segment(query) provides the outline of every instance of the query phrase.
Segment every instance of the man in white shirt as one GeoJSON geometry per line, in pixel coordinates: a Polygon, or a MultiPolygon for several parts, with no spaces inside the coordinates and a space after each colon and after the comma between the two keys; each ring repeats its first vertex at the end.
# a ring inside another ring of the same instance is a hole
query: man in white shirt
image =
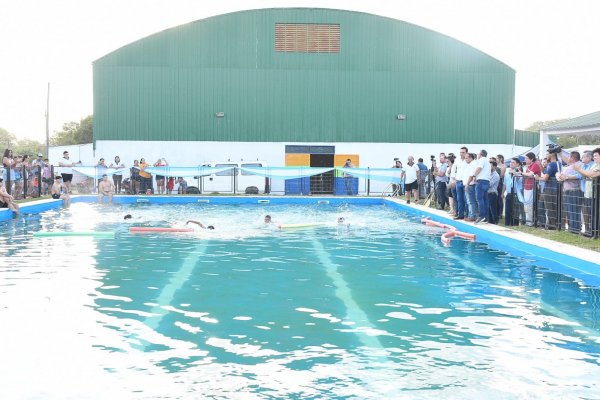
{"type": "Polygon", "coordinates": [[[487,194],[489,187],[491,175],[491,166],[487,157],[487,151],[482,149],[479,153],[475,168],[473,174],[476,180],[476,184],[475,193],[479,212],[479,216],[475,222],[476,223],[483,223],[489,221],[489,202],[487,194]]]}
{"type": "Polygon", "coordinates": [[[411,192],[417,202],[418,198],[418,182],[417,182],[420,172],[419,168],[414,162],[414,157],[409,155],[407,167],[404,168],[402,174],[402,178],[404,178],[404,186],[406,194],[407,204],[410,204],[411,192]]]}
{"type": "Polygon", "coordinates": [[[460,152],[460,158],[456,160],[455,164],[456,166],[456,170],[454,174],[454,178],[456,182],[455,188],[456,194],[456,204],[457,210],[456,215],[453,219],[464,219],[466,214],[468,213],[466,200],[465,193],[465,188],[463,182],[463,173],[466,166],[467,165],[465,160],[467,155],[468,151],[467,147],[461,147],[460,152]]]}
{"type": "Polygon", "coordinates": [[[64,150],[63,154],[63,158],[59,162],[59,167],[61,167],[61,174],[64,186],[66,187],[68,193],[71,193],[71,183],[73,176],[73,172],[72,167],[76,165],[81,165],[81,161],[77,162],[72,162],[69,158],[69,152],[64,150]]]}
{"type": "Polygon", "coordinates": [[[475,157],[477,156],[473,153],[467,153],[465,160],[465,164],[462,171],[462,181],[464,188],[468,212],[466,218],[465,216],[465,221],[472,222],[476,221],[476,207],[477,209],[475,191],[476,183],[474,173],[476,166],[475,157]]]}

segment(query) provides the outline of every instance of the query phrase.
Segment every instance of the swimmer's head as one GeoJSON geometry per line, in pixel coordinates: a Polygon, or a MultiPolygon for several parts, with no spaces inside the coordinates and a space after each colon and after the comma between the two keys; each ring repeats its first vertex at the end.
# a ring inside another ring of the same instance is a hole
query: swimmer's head
{"type": "Polygon", "coordinates": [[[337,221],[340,225],[341,224],[345,222],[345,221],[344,217],[339,217],[337,221]]]}
{"type": "Polygon", "coordinates": [[[132,217],[132,215],[130,214],[128,214],[124,216],[124,220],[131,219],[132,217]]]}
{"type": "Polygon", "coordinates": [[[216,229],[215,228],[214,226],[210,225],[209,226],[208,224],[207,229],[212,230],[216,229]]]}
{"type": "Polygon", "coordinates": [[[264,220],[265,223],[270,223],[272,222],[271,217],[270,215],[265,215],[264,220]]]}

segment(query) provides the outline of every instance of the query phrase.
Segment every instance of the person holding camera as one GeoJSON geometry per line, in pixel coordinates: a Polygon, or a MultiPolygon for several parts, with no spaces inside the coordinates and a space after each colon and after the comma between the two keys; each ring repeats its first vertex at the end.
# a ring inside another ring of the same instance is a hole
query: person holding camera
{"type": "MultiPolygon", "coordinates": [[[[352,175],[346,172],[343,172],[343,176],[346,193],[348,195],[352,195],[353,193],[352,187],[353,179],[352,175]]],[[[354,168],[354,166],[351,160],[352,159],[347,159],[344,164],[343,168],[354,168]]]]}
{"type": "Polygon", "coordinates": [[[545,210],[545,215],[540,215],[540,219],[544,219],[538,222],[548,229],[556,229],[557,219],[557,208],[558,200],[557,196],[558,188],[558,182],[555,175],[560,172],[562,168],[562,165],[558,158],[557,152],[551,147],[549,147],[547,157],[547,165],[543,173],[538,179],[544,183],[544,190],[542,196],[543,206],[545,210]]]}
{"type": "Polygon", "coordinates": [[[510,168],[506,170],[504,178],[504,193],[505,205],[504,209],[505,217],[505,226],[518,226],[519,222],[520,206],[519,207],[518,193],[522,190],[521,169],[521,160],[517,157],[513,157],[510,162],[510,168]]]}

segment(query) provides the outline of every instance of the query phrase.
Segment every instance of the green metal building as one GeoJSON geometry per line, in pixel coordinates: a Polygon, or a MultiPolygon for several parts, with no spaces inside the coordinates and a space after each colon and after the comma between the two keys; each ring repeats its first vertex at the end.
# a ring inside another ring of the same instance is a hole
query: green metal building
{"type": "Polygon", "coordinates": [[[282,8],[244,11],[208,18],[160,32],[127,45],[94,62],[94,141],[160,141],[328,143],[461,143],[512,144],[514,139],[515,71],[496,59],[470,46],[442,34],[398,20],[352,11],[305,8],[282,8]]]}

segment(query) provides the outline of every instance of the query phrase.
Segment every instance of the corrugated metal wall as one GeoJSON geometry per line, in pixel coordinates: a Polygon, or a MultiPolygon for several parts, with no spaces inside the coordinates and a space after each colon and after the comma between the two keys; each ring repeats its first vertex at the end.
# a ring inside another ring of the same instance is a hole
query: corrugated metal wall
{"type": "Polygon", "coordinates": [[[523,146],[532,148],[538,145],[539,143],[540,136],[539,132],[528,131],[520,130],[515,130],[515,146],[523,146]]]}
{"type": "Polygon", "coordinates": [[[105,56],[94,63],[94,140],[160,140],[318,142],[511,143],[513,135],[514,93],[515,74],[511,68],[478,50],[446,36],[408,23],[368,14],[337,10],[301,9],[269,9],[239,12],[198,21],[161,32],[133,43],[105,56]],[[275,51],[275,23],[316,23],[339,24],[341,33],[341,53],[284,53],[275,51]],[[396,119],[397,114],[407,115],[405,120],[396,119]]]}

